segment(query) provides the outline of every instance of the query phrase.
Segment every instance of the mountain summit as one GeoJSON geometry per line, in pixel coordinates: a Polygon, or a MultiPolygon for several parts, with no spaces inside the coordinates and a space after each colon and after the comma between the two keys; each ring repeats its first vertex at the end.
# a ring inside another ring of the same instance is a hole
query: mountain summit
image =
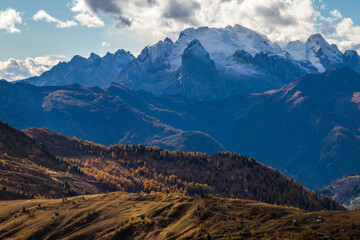
{"type": "Polygon", "coordinates": [[[195,39],[188,46],[184,51],[182,56],[182,60],[181,73],[179,79],[179,83],[180,87],[176,88],[180,90],[180,94],[193,98],[196,97],[200,99],[212,98],[216,98],[221,93],[222,89],[220,78],[214,62],[210,57],[208,52],[204,48],[201,44],[199,40],[195,39]]]}
{"type": "Polygon", "coordinates": [[[290,57],[297,61],[310,62],[312,66],[316,68],[319,72],[323,72],[331,67],[344,65],[343,58],[343,54],[336,45],[331,45],[323,38],[321,34],[317,33],[309,37],[306,43],[300,42],[301,41],[290,42],[284,50],[290,55],[290,57]]]}

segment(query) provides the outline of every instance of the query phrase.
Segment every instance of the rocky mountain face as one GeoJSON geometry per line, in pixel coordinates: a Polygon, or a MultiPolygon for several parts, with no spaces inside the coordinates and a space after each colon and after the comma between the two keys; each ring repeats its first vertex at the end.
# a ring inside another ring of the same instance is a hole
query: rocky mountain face
{"type": "Polygon", "coordinates": [[[173,95],[174,94],[182,95],[191,98],[196,98],[202,100],[216,99],[220,95],[224,92],[224,87],[223,89],[222,83],[215,65],[214,61],[210,59],[209,53],[207,52],[198,40],[193,40],[184,51],[182,58],[181,72],[180,73],[179,82],[173,87],[174,91],[173,95]]]}
{"type": "Polygon", "coordinates": [[[93,52],[89,58],[78,56],[73,57],[70,62],[62,62],[55,66],[50,70],[37,77],[26,79],[26,81],[37,86],[57,86],[73,84],[80,84],[84,86],[94,86],[105,87],[118,78],[118,75],[122,68],[134,59],[134,56],[129,52],[122,50],[120,50],[113,54],[108,53],[102,58],[94,53],[93,52]]]}

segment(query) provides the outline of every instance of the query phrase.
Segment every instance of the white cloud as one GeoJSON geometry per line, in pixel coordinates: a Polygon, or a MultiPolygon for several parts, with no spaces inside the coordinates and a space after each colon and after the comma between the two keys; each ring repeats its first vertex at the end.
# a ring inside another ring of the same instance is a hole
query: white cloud
{"type": "Polygon", "coordinates": [[[32,58],[28,58],[24,60],[10,59],[6,61],[0,62],[0,79],[5,79],[11,81],[24,79],[33,76],[37,76],[48,70],[55,65],[59,63],[59,61],[65,61],[68,59],[62,55],[47,55],[47,56],[32,58]]]}
{"type": "Polygon", "coordinates": [[[78,14],[74,17],[81,25],[91,28],[98,28],[105,27],[105,23],[98,17],[86,3],[85,1],[77,1],[73,0],[73,4],[69,4],[70,10],[78,14]]]}
{"type": "Polygon", "coordinates": [[[331,17],[326,18],[321,16],[320,19],[321,21],[320,32],[325,35],[329,43],[337,45],[341,51],[345,52],[347,50],[355,50],[360,51],[360,26],[354,24],[353,20],[350,18],[344,18],[340,12],[336,9],[330,12],[331,17]]]}
{"type": "Polygon", "coordinates": [[[0,11],[0,29],[6,30],[9,33],[19,33],[20,31],[20,29],[16,28],[15,25],[17,24],[21,24],[22,22],[22,17],[20,16],[20,12],[18,12],[15,10],[11,8],[7,8],[6,10],[2,11],[0,11]]]}
{"type": "Polygon", "coordinates": [[[350,18],[342,18],[340,22],[335,25],[336,32],[331,37],[337,38],[341,40],[332,39],[328,40],[331,41],[331,42],[337,44],[342,51],[348,50],[351,49],[359,51],[360,49],[360,26],[354,24],[353,20],[350,18]]]}
{"type": "Polygon", "coordinates": [[[100,45],[103,47],[110,47],[111,45],[111,44],[105,41],[100,45]]]}
{"type": "Polygon", "coordinates": [[[104,22],[98,17],[97,16],[86,13],[80,13],[75,16],[75,18],[81,25],[86,26],[90,28],[100,28],[105,26],[104,22]]]}
{"type": "Polygon", "coordinates": [[[338,23],[336,27],[337,33],[340,36],[342,36],[346,37],[350,39],[356,40],[360,42],[360,26],[356,26],[352,20],[353,19],[348,18],[344,18],[338,23]]]}
{"type": "Polygon", "coordinates": [[[147,41],[155,41],[166,36],[176,38],[179,32],[189,27],[198,27],[202,26],[217,27],[239,24],[266,35],[272,40],[282,44],[295,40],[305,41],[311,35],[317,32],[322,33],[330,42],[338,44],[342,52],[351,48],[360,51],[360,26],[355,25],[351,18],[344,18],[338,9],[330,11],[322,0],[239,0],[104,0],[100,1],[92,0],[72,0],[71,8],[73,12],[95,16],[106,14],[113,16],[118,21],[111,29],[112,33],[115,27],[120,30],[118,34],[129,33],[133,39],[142,39],[146,37],[147,41]],[[329,10],[330,17],[324,17],[319,11],[324,12],[329,10]]]}
{"type": "Polygon", "coordinates": [[[54,23],[58,24],[55,26],[58,28],[68,28],[73,27],[78,25],[77,23],[71,20],[62,21],[53,17],[43,10],[39,10],[33,17],[33,20],[38,21],[44,21],[50,23],[54,23]]]}
{"type": "Polygon", "coordinates": [[[315,31],[315,23],[319,13],[315,10],[313,0],[200,0],[129,0],[125,1],[121,0],[105,0],[101,1],[87,0],[73,0],[71,10],[75,12],[91,14],[92,15],[105,14],[109,14],[117,19],[117,26],[122,28],[126,27],[134,33],[145,33],[154,39],[158,39],[167,36],[174,37],[182,30],[188,27],[210,26],[211,27],[223,27],[238,24],[248,27],[264,34],[268,35],[270,39],[281,42],[300,39],[304,40],[315,31]]]}
{"type": "Polygon", "coordinates": [[[336,9],[335,9],[329,13],[336,19],[341,19],[342,17],[341,13],[336,9]]]}

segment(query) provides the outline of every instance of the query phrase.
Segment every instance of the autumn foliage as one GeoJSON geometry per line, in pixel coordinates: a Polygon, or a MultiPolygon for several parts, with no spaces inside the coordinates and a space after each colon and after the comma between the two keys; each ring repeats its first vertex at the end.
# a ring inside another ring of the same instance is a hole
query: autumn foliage
{"type": "Polygon", "coordinates": [[[89,176],[109,186],[115,191],[124,191],[138,193],[145,193],[160,192],[168,194],[195,195],[211,194],[224,197],[256,200],[272,204],[292,206],[309,210],[319,210],[323,209],[334,210],[343,208],[337,203],[324,195],[317,195],[300,184],[276,170],[266,166],[249,157],[229,152],[223,152],[208,156],[202,153],[174,151],[140,145],[114,145],[107,147],[90,142],[67,137],[42,129],[32,129],[27,132],[50,151],[82,174],[89,176]]]}

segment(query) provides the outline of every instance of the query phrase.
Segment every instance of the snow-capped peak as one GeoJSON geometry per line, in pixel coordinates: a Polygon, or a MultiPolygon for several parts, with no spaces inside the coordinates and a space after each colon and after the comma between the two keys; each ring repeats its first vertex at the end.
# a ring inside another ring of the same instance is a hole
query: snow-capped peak
{"type": "Polygon", "coordinates": [[[225,28],[216,28],[202,27],[197,29],[191,28],[184,30],[180,35],[179,39],[176,43],[180,45],[188,45],[192,40],[197,39],[201,42],[204,47],[214,59],[220,52],[223,58],[225,53],[227,56],[231,56],[238,50],[243,50],[254,56],[257,53],[263,52],[268,54],[277,55],[284,55],[278,44],[271,42],[267,37],[247,28],[236,24],[234,27],[228,26],[225,28]]]}
{"type": "Polygon", "coordinates": [[[297,61],[303,61],[307,60],[306,45],[306,43],[299,41],[291,41],[293,42],[289,42],[287,46],[286,46],[284,50],[286,51],[290,58],[291,58],[297,61]]]}
{"type": "MultiPolygon", "coordinates": [[[[284,51],[278,44],[273,42],[265,36],[243,26],[237,25],[224,28],[211,28],[207,27],[189,28],[180,33],[178,40],[174,42],[168,38],[144,49],[137,59],[136,59],[119,74],[119,81],[128,87],[137,90],[146,90],[158,94],[169,94],[180,93],[176,90],[179,79],[197,86],[202,83],[206,84],[213,82],[223,87],[225,95],[241,92],[259,92],[280,87],[306,73],[312,73],[323,72],[327,69],[346,64],[360,68],[359,57],[356,56],[350,59],[346,59],[336,45],[331,45],[319,34],[312,35],[306,42],[297,41],[289,43],[284,51]],[[204,75],[208,80],[211,72],[219,76],[215,81],[202,81],[204,75]],[[197,71],[195,75],[187,75],[184,73],[192,72],[195,68],[197,71]],[[187,64],[185,68],[183,63],[187,64]]],[[[199,96],[210,95],[205,86],[202,91],[195,91],[199,96]]]]}
{"type": "Polygon", "coordinates": [[[299,61],[309,61],[313,66],[317,68],[319,72],[324,72],[328,67],[328,65],[336,64],[342,62],[342,58],[343,54],[338,48],[335,44],[330,45],[323,37],[321,34],[317,33],[318,34],[311,35],[305,43],[300,41],[295,41],[288,44],[284,50],[287,52],[288,56],[293,59],[299,61]]]}
{"type": "Polygon", "coordinates": [[[286,56],[279,45],[270,41],[267,37],[245,27],[238,25],[233,26],[228,26],[225,28],[211,28],[207,27],[193,28],[189,28],[181,32],[178,40],[174,43],[171,39],[167,38],[163,41],[159,41],[157,44],[147,47],[140,57],[143,60],[149,56],[152,62],[159,60],[159,59],[169,67],[169,70],[177,70],[181,65],[181,57],[184,51],[193,40],[197,39],[215,62],[218,65],[228,65],[236,51],[243,50],[254,56],[258,53],[262,52],[271,55],[286,56]]]}
{"type": "Polygon", "coordinates": [[[316,53],[318,53],[321,49],[325,55],[329,58],[330,61],[340,62],[343,54],[338,48],[335,44],[330,45],[322,36],[320,33],[310,36],[306,43],[309,49],[311,49],[316,53]]]}
{"type": "Polygon", "coordinates": [[[307,44],[310,45],[318,46],[329,45],[327,42],[320,33],[318,33],[311,35],[307,40],[307,44]]]}

